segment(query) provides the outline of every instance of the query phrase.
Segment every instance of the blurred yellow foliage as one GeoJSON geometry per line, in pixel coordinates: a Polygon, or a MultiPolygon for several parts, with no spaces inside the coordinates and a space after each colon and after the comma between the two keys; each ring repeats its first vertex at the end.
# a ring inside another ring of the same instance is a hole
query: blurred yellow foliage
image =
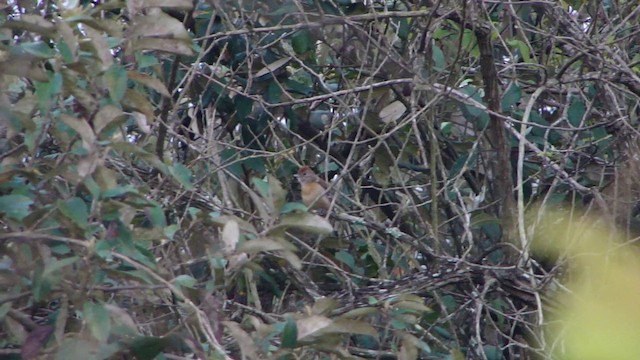
{"type": "Polygon", "coordinates": [[[554,325],[547,342],[554,358],[583,360],[590,359],[640,359],[640,250],[633,244],[624,244],[614,230],[598,219],[581,216],[579,221],[568,221],[563,213],[553,213],[544,220],[534,242],[534,251],[541,252],[556,256],[565,257],[568,261],[567,275],[564,284],[569,291],[564,291],[555,298],[562,308],[557,312],[548,316],[547,322],[554,325]]]}

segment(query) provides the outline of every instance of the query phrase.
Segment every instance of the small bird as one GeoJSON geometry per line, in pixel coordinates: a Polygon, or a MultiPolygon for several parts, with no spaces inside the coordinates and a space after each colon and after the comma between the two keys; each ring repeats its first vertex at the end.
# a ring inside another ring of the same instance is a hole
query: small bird
{"type": "Polygon", "coordinates": [[[321,209],[325,211],[328,211],[331,205],[331,199],[327,196],[326,191],[329,187],[329,184],[321,178],[315,174],[311,168],[307,166],[303,166],[299,170],[296,176],[301,185],[301,193],[303,202],[309,209],[321,209]]]}

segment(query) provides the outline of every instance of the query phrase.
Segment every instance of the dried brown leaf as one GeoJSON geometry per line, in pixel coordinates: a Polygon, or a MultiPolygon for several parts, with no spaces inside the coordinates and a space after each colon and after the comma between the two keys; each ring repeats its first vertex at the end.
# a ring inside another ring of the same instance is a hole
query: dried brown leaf
{"type": "Polygon", "coordinates": [[[144,85],[156,91],[162,95],[168,97],[172,97],[163,82],[158,79],[154,77],[134,71],[128,71],[127,74],[128,79],[135,81],[144,85]]]}
{"type": "Polygon", "coordinates": [[[394,101],[382,109],[379,114],[381,121],[386,124],[396,121],[402,117],[407,108],[401,101],[394,101]]]}
{"type": "Polygon", "coordinates": [[[132,89],[127,89],[124,96],[121,101],[124,108],[129,111],[137,111],[143,114],[149,119],[154,119],[154,109],[147,97],[132,89]]]}
{"type": "Polygon", "coordinates": [[[37,33],[43,36],[49,37],[53,37],[56,35],[55,28],[54,24],[40,15],[28,14],[22,14],[19,20],[13,20],[5,22],[2,26],[7,28],[24,30],[37,33]]]}
{"type": "Polygon", "coordinates": [[[223,254],[229,254],[234,252],[239,241],[240,235],[240,231],[238,223],[235,220],[231,219],[224,225],[222,234],[223,248],[223,254]]]}
{"type": "Polygon", "coordinates": [[[114,121],[116,121],[119,117],[123,116],[123,112],[118,108],[112,105],[107,105],[102,107],[94,117],[93,121],[93,125],[95,133],[99,134],[110,124],[114,121]]]}
{"type": "Polygon", "coordinates": [[[83,147],[88,150],[92,148],[94,143],[95,143],[96,137],[93,130],[89,124],[85,120],[73,117],[69,115],[63,113],[60,114],[60,118],[63,122],[74,130],[79,135],[83,142],[83,147]]]}
{"type": "Polygon", "coordinates": [[[22,359],[27,360],[35,359],[38,355],[47,342],[54,330],[54,327],[51,325],[42,325],[37,327],[32,331],[31,331],[22,345],[21,350],[21,355],[22,359]]]}
{"type": "Polygon", "coordinates": [[[189,0],[142,0],[140,5],[144,8],[153,7],[165,8],[169,8],[179,10],[190,10],[193,6],[193,1],[189,0]]]}
{"type": "Polygon", "coordinates": [[[105,71],[111,67],[113,63],[113,56],[110,49],[102,32],[91,27],[91,26],[87,26],[83,29],[91,40],[91,44],[94,52],[100,61],[101,64],[100,69],[101,71],[105,71]]]}
{"type": "Polygon", "coordinates": [[[181,55],[189,56],[193,55],[193,51],[190,41],[178,39],[167,39],[147,38],[134,40],[132,43],[132,49],[137,50],[155,50],[170,53],[181,55]]]}
{"type": "Polygon", "coordinates": [[[152,15],[138,15],[132,19],[132,25],[128,31],[128,37],[133,39],[140,38],[154,38],[175,39],[190,40],[190,37],[187,31],[181,22],[163,12],[158,12],[152,15]]]}
{"type": "Polygon", "coordinates": [[[254,359],[261,359],[258,355],[258,349],[256,345],[249,334],[242,329],[238,323],[230,321],[224,321],[223,323],[236,341],[237,341],[240,349],[242,353],[243,358],[251,360],[254,359]]]}

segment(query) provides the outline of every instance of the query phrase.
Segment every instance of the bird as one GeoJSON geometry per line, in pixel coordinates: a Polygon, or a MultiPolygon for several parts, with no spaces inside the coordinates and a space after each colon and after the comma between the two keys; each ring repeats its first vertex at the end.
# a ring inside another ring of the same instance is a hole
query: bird
{"type": "Polygon", "coordinates": [[[321,178],[315,174],[313,170],[308,166],[304,166],[299,169],[296,177],[301,185],[301,189],[302,201],[308,208],[312,209],[323,210],[328,212],[331,205],[331,198],[326,194],[326,190],[329,188],[329,184],[321,178]]]}

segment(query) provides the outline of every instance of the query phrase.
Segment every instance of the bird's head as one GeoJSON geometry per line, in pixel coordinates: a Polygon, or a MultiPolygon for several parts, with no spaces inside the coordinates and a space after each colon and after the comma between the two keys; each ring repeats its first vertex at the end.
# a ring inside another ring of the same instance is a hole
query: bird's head
{"type": "Polygon", "coordinates": [[[296,175],[298,181],[302,184],[313,182],[315,181],[316,176],[313,170],[308,166],[304,166],[299,169],[297,174],[296,175]]]}

